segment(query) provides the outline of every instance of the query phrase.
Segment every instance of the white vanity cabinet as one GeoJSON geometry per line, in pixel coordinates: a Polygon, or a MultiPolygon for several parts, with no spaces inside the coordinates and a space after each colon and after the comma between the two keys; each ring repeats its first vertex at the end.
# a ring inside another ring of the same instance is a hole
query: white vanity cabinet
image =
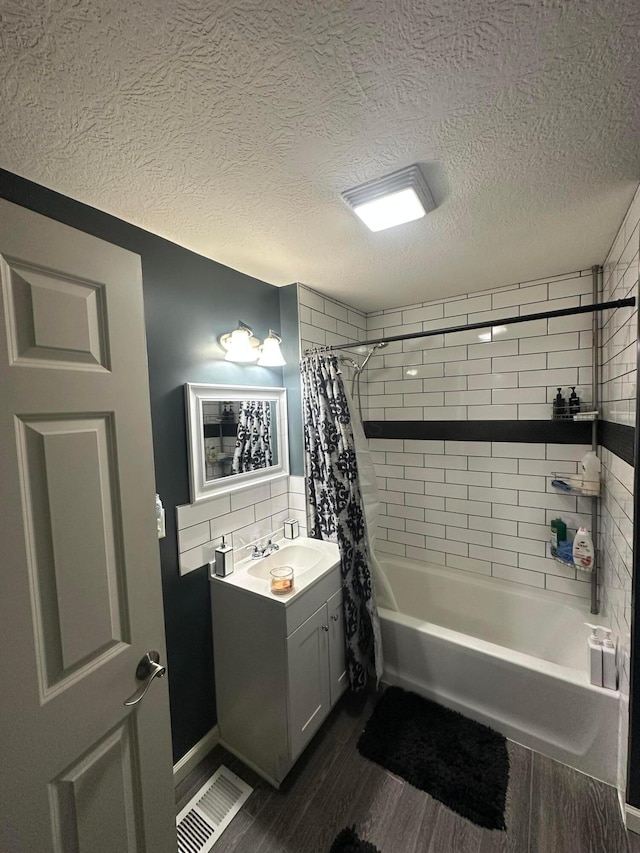
{"type": "Polygon", "coordinates": [[[342,609],[342,591],[337,591],[315,612],[287,638],[287,666],[289,682],[288,701],[290,746],[293,759],[297,758],[346,688],[347,678],[345,661],[344,628],[342,609]]]}
{"type": "Polygon", "coordinates": [[[225,579],[212,579],[211,590],[217,710],[221,744],[277,787],[347,687],[340,567],[337,563],[313,583],[288,597],[262,594],[243,588],[236,578],[232,584],[225,579]]]}

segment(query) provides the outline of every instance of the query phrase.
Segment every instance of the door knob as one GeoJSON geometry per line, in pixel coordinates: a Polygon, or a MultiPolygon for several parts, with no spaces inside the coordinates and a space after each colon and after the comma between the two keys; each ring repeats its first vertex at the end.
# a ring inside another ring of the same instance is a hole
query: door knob
{"type": "Polygon", "coordinates": [[[166,672],[166,668],[159,663],[160,658],[159,654],[156,650],[152,650],[144,655],[142,659],[140,660],[136,669],[136,679],[144,682],[133,695],[128,698],[124,703],[125,706],[132,706],[137,704],[143,699],[153,680],[157,677],[163,677],[166,672]]]}

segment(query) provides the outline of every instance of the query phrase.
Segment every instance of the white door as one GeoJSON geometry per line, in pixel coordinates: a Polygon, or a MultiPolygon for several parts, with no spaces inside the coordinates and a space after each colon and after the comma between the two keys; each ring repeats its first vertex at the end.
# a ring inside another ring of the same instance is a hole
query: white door
{"type": "Polygon", "coordinates": [[[128,707],[122,703],[142,684],[134,675],[139,660],[152,649],[165,664],[161,584],[154,509],[154,482],[140,259],[133,254],[0,199],[0,495],[2,515],[2,565],[0,569],[0,700],[2,799],[0,850],[22,853],[176,853],[167,678],[156,678],[141,703],[128,707]]]}
{"type": "Polygon", "coordinates": [[[327,608],[326,604],[320,608],[287,638],[287,649],[289,688],[288,704],[291,760],[295,760],[323,722],[329,712],[330,704],[328,669],[328,625],[327,608]]]}

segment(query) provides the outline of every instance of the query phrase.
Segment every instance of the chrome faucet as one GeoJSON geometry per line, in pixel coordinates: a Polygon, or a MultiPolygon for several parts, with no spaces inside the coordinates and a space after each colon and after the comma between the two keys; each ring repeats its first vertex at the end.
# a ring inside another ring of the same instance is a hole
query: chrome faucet
{"type": "Polygon", "coordinates": [[[264,547],[260,547],[256,544],[247,546],[248,549],[252,549],[251,556],[252,559],[260,559],[269,555],[279,550],[279,545],[273,542],[270,538],[264,547]]]}

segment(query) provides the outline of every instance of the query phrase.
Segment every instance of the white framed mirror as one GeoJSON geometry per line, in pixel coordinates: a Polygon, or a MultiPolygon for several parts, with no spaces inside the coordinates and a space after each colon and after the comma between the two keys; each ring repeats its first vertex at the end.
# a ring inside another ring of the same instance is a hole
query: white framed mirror
{"type": "Polygon", "coordinates": [[[288,476],[289,470],[287,430],[286,392],[284,388],[185,383],[191,504],[196,504],[208,499],[240,490],[249,485],[258,485],[288,476]]]}

